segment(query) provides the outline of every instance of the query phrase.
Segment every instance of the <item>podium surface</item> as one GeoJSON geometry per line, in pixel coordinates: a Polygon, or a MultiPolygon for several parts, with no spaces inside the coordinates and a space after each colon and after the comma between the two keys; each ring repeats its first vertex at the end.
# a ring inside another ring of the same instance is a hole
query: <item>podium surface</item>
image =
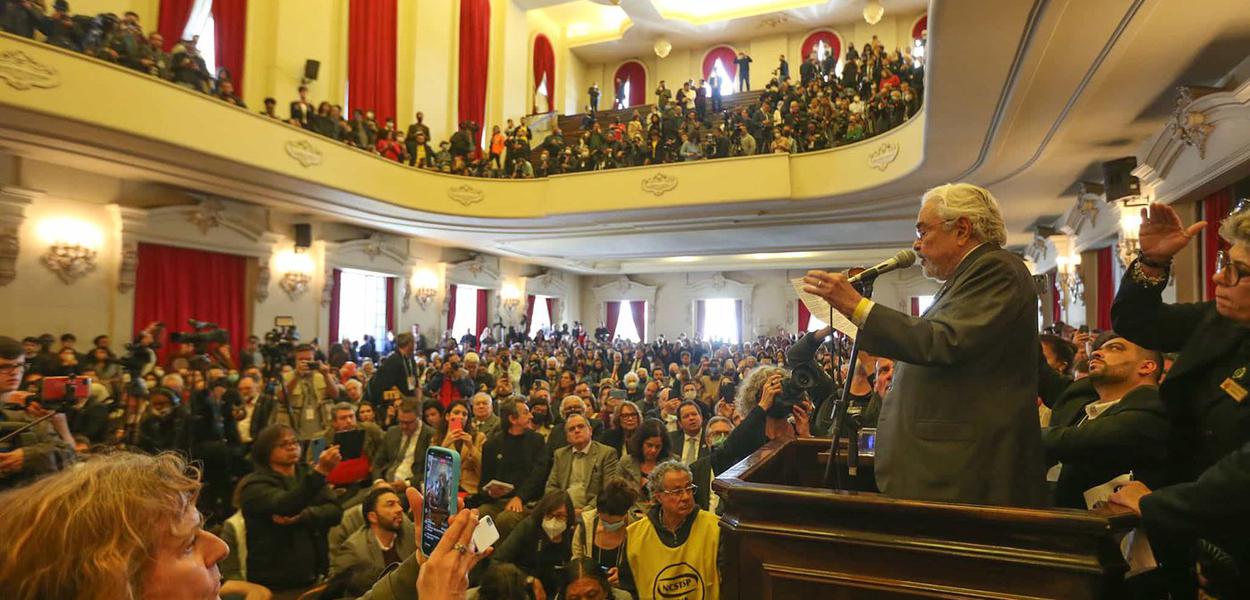
{"type": "Polygon", "coordinates": [[[724,497],[725,510],[721,519],[723,599],[752,599],[1051,598],[1067,600],[1122,597],[1124,575],[1128,568],[1119,550],[1119,538],[1137,524],[1137,516],[1123,508],[1082,511],[1066,509],[1035,509],[899,500],[868,491],[831,491],[821,485],[830,442],[820,438],[771,442],[717,478],[712,487],[724,497]]]}

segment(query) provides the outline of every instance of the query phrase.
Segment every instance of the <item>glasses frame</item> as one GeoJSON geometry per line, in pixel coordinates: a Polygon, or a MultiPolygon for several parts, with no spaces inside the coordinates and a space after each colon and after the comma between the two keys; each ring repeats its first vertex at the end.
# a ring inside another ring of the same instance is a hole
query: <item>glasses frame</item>
{"type": "Polygon", "coordinates": [[[1250,273],[1244,273],[1237,263],[1233,261],[1227,251],[1219,251],[1216,257],[1214,279],[1219,283],[1227,287],[1233,287],[1239,284],[1243,277],[1250,277],[1250,273]]]}
{"type": "Polygon", "coordinates": [[[692,497],[696,495],[699,486],[693,483],[685,487],[672,490],[660,490],[660,494],[672,497],[678,497],[688,492],[692,497]]]}
{"type": "MultiPolygon", "coordinates": [[[[927,228],[922,230],[920,226],[922,224],[918,224],[915,231],[916,241],[923,241],[926,236],[937,228],[927,228]]],[[[947,219],[940,221],[938,227],[945,226],[958,220],[958,217],[953,219],[947,219]]]]}

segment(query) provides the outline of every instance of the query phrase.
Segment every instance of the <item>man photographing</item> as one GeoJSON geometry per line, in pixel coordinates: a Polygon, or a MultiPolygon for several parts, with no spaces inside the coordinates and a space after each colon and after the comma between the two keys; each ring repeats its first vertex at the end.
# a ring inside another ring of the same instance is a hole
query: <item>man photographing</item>
{"type": "Polygon", "coordinates": [[[804,279],[806,291],[820,296],[858,325],[861,350],[898,361],[892,388],[883,400],[879,418],[875,465],[877,485],[883,493],[898,498],[994,505],[1037,506],[1046,504],[1042,451],[1036,412],[1038,335],[1037,294],[1029,272],[1020,259],[1004,249],[1006,231],[997,201],[983,188],[963,183],[943,185],[925,192],[917,220],[915,249],[926,276],[944,282],[930,310],[915,318],[862,297],[843,274],[811,270],[804,279]]]}

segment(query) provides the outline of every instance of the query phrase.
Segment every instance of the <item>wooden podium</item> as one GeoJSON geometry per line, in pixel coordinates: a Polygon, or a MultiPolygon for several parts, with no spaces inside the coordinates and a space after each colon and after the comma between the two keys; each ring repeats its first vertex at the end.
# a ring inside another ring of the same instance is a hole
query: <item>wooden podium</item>
{"type": "MultiPolygon", "coordinates": [[[[1119,536],[1135,527],[1138,518],[1126,509],[1080,511],[1065,509],[1045,510],[897,500],[869,491],[831,491],[821,485],[830,442],[827,438],[771,442],[715,480],[713,487],[726,501],[721,521],[723,598],[746,600],[768,599],[1029,598],[1081,599],[1122,597],[1127,566],[1119,550],[1119,536]]],[[[861,458],[861,467],[871,468],[871,459],[861,458]]]]}

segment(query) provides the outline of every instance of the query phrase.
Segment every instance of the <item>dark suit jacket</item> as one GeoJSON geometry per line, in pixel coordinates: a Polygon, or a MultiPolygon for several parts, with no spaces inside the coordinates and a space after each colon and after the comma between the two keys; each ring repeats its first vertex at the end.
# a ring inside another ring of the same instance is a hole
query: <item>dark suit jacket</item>
{"type": "Polygon", "coordinates": [[[878,487],[887,495],[907,499],[1015,506],[1040,506],[1048,503],[1044,479],[1044,463],[1036,405],[1038,336],[1037,290],[1021,259],[1007,251],[985,243],[965,257],[922,317],[912,317],[879,304],[873,307],[859,332],[861,348],[872,354],[890,357],[898,361],[891,391],[883,400],[879,417],[875,468],[878,487]]]}
{"type": "Polygon", "coordinates": [[[1088,378],[1074,382],[1056,403],[1049,427],[1043,430],[1042,438],[1048,464],[1063,463],[1055,492],[1055,505],[1085,510],[1084,491],[1130,471],[1134,473],[1135,478],[1151,485],[1163,460],[1169,424],[1156,386],[1141,386],[1128,393],[1116,404],[1102,413],[1095,419],[1082,421],[1086,414],[1085,406],[1101,400],[1088,378]]]}
{"type": "Polygon", "coordinates": [[[709,510],[711,489],[711,482],[716,475],[728,469],[742,460],[769,441],[765,433],[765,411],[756,406],[750,411],[739,425],[733,429],[729,436],[719,448],[709,450],[690,466],[692,473],[692,480],[698,487],[695,492],[695,501],[702,510],[709,510]]]}
{"type": "Polygon", "coordinates": [[[415,378],[419,376],[419,372],[412,357],[405,357],[397,350],[383,359],[377,371],[368,383],[366,390],[366,398],[376,406],[382,402],[384,392],[395,386],[404,397],[416,396],[417,391],[415,387],[409,387],[408,373],[412,373],[415,378]],[[409,363],[406,369],[404,364],[405,360],[409,363]]]}
{"type": "MultiPolygon", "coordinates": [[[[353,596],[363,594],[369,590],[388,565],[376,538],[367,526],[354,531],[340,546],[330,549],[330,578],[343,577],[348,578],[347,591],[353,596]]],[[[401,558],[413,555],[417,547],[415,525],[405,516],[401,525],[401,532],[394,542],[396,550],[401,558]]],[[[360,511],[359,506],[351,510],[360,511]]]]}
{"type": "MultiPolygon", "coordinates": [[[[685,433],[680,428],[676,431],[669,433],[670,438],[671,450],[675,459],[680,460],[683,450],[685,442],[685,433]]],[[[709,449],[706,443],[706,437],[701,430],[699,437],[698,460],[707,455],[709,449]]]]}
{"type": "Polygon", "coordinates": [[[298,100],[290,102],[290,118],[297,121],[306,128],[310,126],[310,120],[312,115],[316,109],[309,103],[301,104],[298,100]]]}
{"type": "MultiPolygon", "coordinates": [[[[401,456],[403,434],[399,426],[395,425],[389,428],[386,432],[381,443],[377,458],[371,461],[373,479],[382,479],[388,482],[393,481],[395,471],[403,457],[401,456]]],[[[408,483],[413,486],[420,486],[423,479],[426,449],[431,445],[433,433],[432,427],[423,424],[415,440],[416,445],[412,467],[412,475],[408,483]]]]}
{"type": "MultiPolygon", "coordinates": [[[[587,455],[585,459],[590,461],[585,484],[585,508],[597,508],[597,499],[607,478],[616,473],[618,458],[617,451],[598,442],[592,441],[587,449],[587,455]]],[[[551,470],[546,481],[545,493],[560,490],[567,490],[572,471],[573,446],[565,446],[554,453],[551,470]]]]}

